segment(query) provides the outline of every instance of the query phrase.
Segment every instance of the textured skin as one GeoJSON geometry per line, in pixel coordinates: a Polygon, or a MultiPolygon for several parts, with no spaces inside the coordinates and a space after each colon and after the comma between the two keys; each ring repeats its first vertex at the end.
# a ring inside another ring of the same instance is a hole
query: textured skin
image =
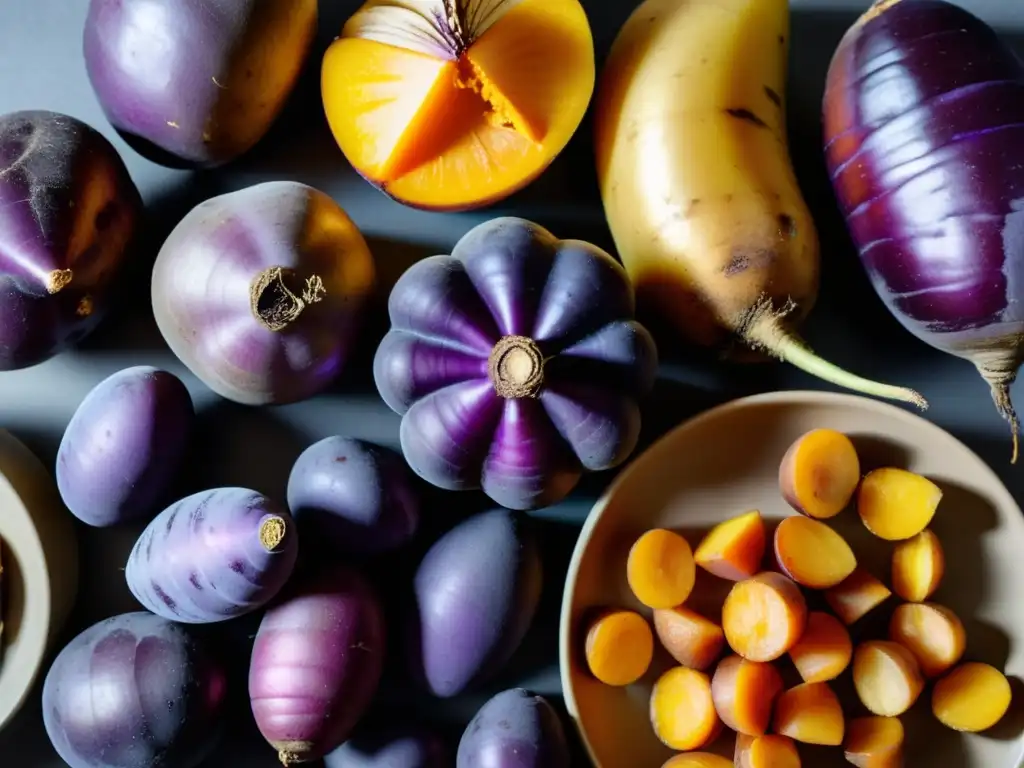
{"type": "Polygon", "coordinates": [[[290,591],[288,597],[270,608],[263,618],[253,648],[249,679],[249,694],[256,723],[263,736],[275,748],[307,761],[316,760],[340,746],[364,713],[379,685],[386,650],[383,612],[373,589],[356,571],[337,566],[290,591]]]}
{"type": "Polygon", "coordinates": [[[323,439],[303,451],[292,468],[288,482],[287,497],[290,509],[299,526],[304,541],[333,553],[374,554],[395,549],[407,543],[416,532],[420,516],[419,501],[415,488],[416,480],[400,455],[386,448],[361,440],[336,436],[323,439]]]}
{"type": "Polygon", "coordinates": [[[361,729],[340,747],[326,756],[324,760],[325,768],[450,768],[451,762],[443,741],[435,734],[421,728],[405,726],[371,731],[361,729]]]}
{"type": "Polygon", "coordinates": [[[171,373],[148,366],[138,366],[124,369],[106,378],[90,391],[76,410],[62,438],[56,460],[56,481],[64,503],[77,518],[90,525],[102,527],[132,520],[151,514],[162,501],[182,464],[195,416],[192,400],[184,384],[171,373]]]}
{"type": "Polygon", "coordinates": [[[220,737],[226,687],[225,673],[180,625],[145,612],[117,615],[90,627],[73,639],[56,658],[45,679],[42,701],[45,728],[56,751],[71,768],[196,768],[210,753],[220,737]]]}
{"type": "Polygon", "coordinates": [[[450,490],[482,488],[495,502],[512,509],[528,509],[555,503],[571,491],[584,471],[604,470],[621,464],[635,449],[640,427],[638,399],[652,387],[658,358],[651,335],[633,319],[634,295],[623,268],[606,253],[582,241],[560,241],[544,229],[520,218],[497,218],[476,227],[462,238],[451,255],[423,259],[404,273],[390,293],[389,310],[392,327],[379,346],[374,363],[375,384],[386,403],[402,416],[401,445],[412,469],[431,484],[450,490]],[[543,385],[536,397],[503,398],[497,394],[488,373],[488,357],[500,337],[525,336],[536,342],[545,360],[543,385]]]}
{"type": "Polygon", "coordinates": [[[114,147],[96,130],[74,118],[54,112],[34,111],[0,115],[0,371],[33,366],[78,343],[96,327],[104,313],[111,283],[128,252],[141,214],[141,197],[114,147]],[[71,281],[53,294],[48,289],[48,277],[57,270],[71,270],[71,281]]]}
{"type": "Polygon", "coordinates": [[[467,728],[459,744],[456,768],[569,768],[569,753],[563,727],[555,711],[547,701],[522,689],[511,689],[495,695],[480,709],[467,728]]]}
{"type": "Polygon", "coordinates": [[[536,541],[521,517],[507,510],[494,510],[466,519],[435,542],[421,562],[414,579],[416,607],[409,636],[410,660],[414,675],[422,680],[431,692],[440,697],[452,697],[496,674],[520,646],[534,618],[542,587],[542,565],[536,541]]]}
{"type": "Polygon", "coordinates": [[[839,202],[866,270],[884,303],[912,333],[941,349],[968,357],[995,341],[1013,338],[1024,330],[1024,68],[991,28],[963,9],[940,0],[903,0],[849,31],[837,51],[830,68],[824,106],[826,157],[839,202]]]}
{"type": "Polygon", "coordinates": [[[88,76],[107,118],[135,147],[151,158],[170,164],[217,166],[242,154],[262,138],[282,108],[299,75],[315,35],[317,19],[316,0],[91,0],[84,33],[84,53],[88,76]]]}
{"type": "Polygon", "coordinates": [[[133,594],[145,608],[167,619],[188,623],[213,623],[237,617],[258,609],[274,598],[291,576],[297,558],[298,544],[294,521],[284,508],[257,492],[242,488],[221,488],[192,494],[162,511],[145,529],[131,551],[125,571],[126,580],[133,594]],[[268,550],[260,541],[260,529],[265,520],[277,517],[284,525],[284,535],[274,550],[268,550]]]}

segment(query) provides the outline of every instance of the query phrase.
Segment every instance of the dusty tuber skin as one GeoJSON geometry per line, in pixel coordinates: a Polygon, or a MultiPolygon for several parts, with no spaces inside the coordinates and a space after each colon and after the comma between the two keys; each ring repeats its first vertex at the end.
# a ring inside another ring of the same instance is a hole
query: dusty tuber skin
{"type": "Polygon", "coordinates": [[[793,509],[812,518],[825,519],[836,516],[849,504],[860,481],[860,461],[854,445],[845,434],[831,429],[817,429],[806,433],[794,442],[786,452],[780,466],[779,483],[782,496],[793,509]]]}

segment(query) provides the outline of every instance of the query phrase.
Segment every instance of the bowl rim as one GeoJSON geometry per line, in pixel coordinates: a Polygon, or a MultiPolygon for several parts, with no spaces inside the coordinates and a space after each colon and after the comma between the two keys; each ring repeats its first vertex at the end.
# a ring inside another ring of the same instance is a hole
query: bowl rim
{"type": "Polygon", "coordinates": [[[571,681],[572,631],[572,599],[583,554],[589,543],[598,521],[602,518],[611,498],[636,470],[636,465],[652,454],[667,450],[679,434],[730,412],[763,405],[829,405],[862,408],[920,427],[947,441],[951,440],[976,460],[991,483],[998,505],[1017,510],[1018,514],[1011,516],[1010,524],[1022,529],[1020,535],[1024,538],[1024,515],[1013,496],[989,464],[953,434],[919,414],[889,402],[851,393],[813,390],[783,390],[750,395],[725,402],[691,416],[669,430],[631,460],[609,485],[593,505],[582,525],[567,569],[559,617],[559,678],[565,705],[570,718],[591,763],[600,768],[600,764],[578,714],[578,705],[571,681]]]}

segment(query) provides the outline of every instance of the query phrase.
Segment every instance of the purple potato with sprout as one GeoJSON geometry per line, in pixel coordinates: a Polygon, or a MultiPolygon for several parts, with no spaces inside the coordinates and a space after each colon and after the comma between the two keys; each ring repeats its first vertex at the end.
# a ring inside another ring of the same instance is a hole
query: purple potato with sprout
{"type": "Polygon", "coordinates": [[[93,331],[106,312],[113,283],[131,248],[142,212],[141,197],[116,149],[103,135],[78,119],[50,111],[23,111],[0,116],[0,371],[26,368],[42,362],[80,342],[93,331]]]}
{"type": "Polygon", "coordinates": [[[460,742],[457,754],[456,768],[566,768],[570,765],[569,750],[562,724],[554,708],[543,698],[522,689],[512,689],[497,694],[480,709],[468,726],[460,742]]]}
{"type": "Polygon", "coordinates": [[[164,618],[185,623],[214,623],[238,617],[261,608],[274,598],[289,579],[296,564],[298,545],[294,521],[283,507],[260,493],[248,489],[231,487],[194,493],[165,509],[145,529],[131,551],[125,571],[126,580],[132,593],[145,608],[164,618]]]}
{"type": "Polygon", "coordinates": [[[432,693],[440,697],[455,696],[495,675],[518,649],[530,627],[538,607],[543,581],[542,564],[536,539],[525,518],[508,510],[495,510],[468,518],[436,541],[423,558],[414,577],[415,610],[411,618],[408,650],[414,676],[423,681],[432,693]]]}
{"type": "Polygon", "coordinates": [[[195,415],[192,400],[186,387],[174,374],[148,366],[136,366],[116,372],[96,385],[78,406],[64,433],[56,458],[56,482],[65,505],[81,521],[92,526],[103,527],[134,520],[153,513],[164,497],[182,465],[195,415]]]}
{"type": "Polygon", "coordinates": [[[498,218],[475,227],[460,240],[450,256],[433,256],[414,264],[396,283],[389,298],[390,329],[377,350],[373,367],[377,387],[386,404],[402,416],[400,435],[403,452],[412,469],[428,482],[447,490],[481,489],[496,502],[511,509],[529,509],[557,502],[570,492],[585,471],[607,470],[624,462],[636,447],[640,428],[639,400],[653,385],[658,357],[651,335],[634,320],[634,294],[623,267],[603,250],[578,240],[559,240],[540,226],[518,218],[498,218]]]}
{"type": "Polygon", "coordinates": [[[442,739],[436,734],[424,728],[415,726],[395,726],[371,730],[361,728],[354,736],[324,758],[325,768],[449,768],[451,764],[448,752],[442,739]]]}
{"type": "Polygon", "coordinates": [[[156,766],[195,768],[209,756],[219,740],[225,715],[226,678],[224,671],[183,626],[143,611],[116,616],[95,624],[74,638],[56,657],[45,679],[42,696],[44,726],[55,751],[72,768],[152,768],[156,766]]]}

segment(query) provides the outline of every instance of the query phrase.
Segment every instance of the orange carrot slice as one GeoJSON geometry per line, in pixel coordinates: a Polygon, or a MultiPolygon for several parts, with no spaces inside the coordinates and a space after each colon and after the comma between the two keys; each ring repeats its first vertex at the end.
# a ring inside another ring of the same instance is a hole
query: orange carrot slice
{"type": "Polygon", "coordinates": [[[824,523],[804,516],[790,516],[782,521],[776,529],[774,540],[775,555],[781,569],[797,583],[812,589],[827,589],[840,583],[852,573],[858,564],[854,553],[842,536],[824,523]]]}
{"type": "Polygon", "coordinates": [[[806,628],[799,641],[789,652],[789,656],[804,682],[824,682],[837,678],[851,663],[853,648],[851,638],[844,625],[832,615],[822,612],[810,612],[808,616],[806,628]]]}
{"type": "Polygon", "coordinates": [[[900,720],[894,717],[869,716],[852,719],[847,723],[844,755],[847,761],[858,768],[903,768],[903,756],[904,728],[900,720]]]}
{"type": "Polygon", "coordinates": [[[940,540],[933,531],[926,529],[915,536],[898,543],[894,548],[892,556],[892,580],[893,590],[903,599],[912,602],[924,602],[936,591],[940,584],[945,571],[945,556],[940,540]]]}
{"type": "Polygon", "coordinates": [[[776,702],[773,723],[775,733],[803,743],[832,746],[842,745],[844,734],[844,715],[837,697],[827,683],[804,683],[781,693],[776,702]]]}
{"type": "Polygon", "coordinates": [[[924,680],[914,655],[900,644],[890,641],[873,640],[862,643],[855,649],[853,663],[853,679],[857,694],[865,708],[875,715],[893,717],[903,714],[915,703],[924,686],[924,680]]]}
{"type": "Polygon", "coordinates": [[[695,554],[696,563],[710,573],[726,580],[737,581],[751,577],[759,571],[766,547],[766,535],[764,523],[759,512],[755,510],[718,524],[708,533],[697,547],[695,554]]]}
{"type": "Polygon", "coordinates": [[[733,763],[725,758],[712,753],[700,752],[690,752],[692,753],[675,755],[663,764],[662,768],[733,768],[733,763]]]}
{"type": "Polygon", "coordinates": [[[886,601],[892,594],[887,586],[864,569],[858,567],[854,572],[839,584],[826,591],[824,596],[829,606],[847,626],[852,625],[865,615],[886,601]]]}
{"type": "Polygon", "coordinates": [[[932,712],[938,720],[951,729],[963,732],[982,732],[996,725],[1006,715],[1012,700],[1012,690],[1004,674],[989,664],[967,662],[956,668],[936,683],[932,693],[932,712]]]}
{"type": "Polygon", "coordinates": [[[871,533],[880,538],[892,541],[907,540],[924,530],[930,523],[936,511],[943,494],[937,485],[923,476],[898,468],[881,468],[869,472],[861,483],[857,499],[857,509],[862,521],[871,533]]]}
{"type": "Polygon", "coordinates": [[[815,429],[798,438],[786,452],[780,466],[779,483],[782,496],[796,511],[813,518],[825,519],[835,516],[849,504],[860,480],[860,463],[855,447],[846,434],[830,429],[815,429]]]}
{"type": "Polygon", "coordinates": [[[751,661],[767,662],[775,660],[789,651],[797,642],[805,629],[807,617],[806,601],[799,587],[784,575],[772,572],[763,572],[751,578],[737,583],[730,590],[723,607],[722,622],[727,642],[734,652],[751,661]]]}
{"type": "Polygon", "coordinates": [[[889,639],[899,643],[913,653],[924,675],[930,678],[942,675],[960,661],[966,646],[966,630],[958,616],[949,608],[933,603],[904,603],[895,610],[890,622],[889,639]]]}
{"type": "Polygon", "coordinates": [[[627,558],[627,581],[638,601],[651,608],[672,608],[685,602],[693,589],[696,573],[694,557],[690,546],[686,539],[677,533],[663,529],[654,529],[643,534],[633,545],[627,558]]]}
{"type": "Polygon", "coordinates": [[[654,685],[650,700],[650,718],[656,735],[668,748],[680,751],[696,750],[711,742],[721,731],[722,725],[713,703],[710,678],[702,672],[684,667],[674,667],[663,674],[654,685]]]}
{"type": "Polygon", "coordinates": [[[738,768],[801,768],[801,762],[795,742],[788,737],[777,735],[767,735],[755,737],[740,734],[737,735],[734,765],[738,768]]]}
{"type": "Polygon", "coordinates": [[[712,696],[716,711],[725,725],[736,732],[756,736],[766,734],[770,723],[771,709],[775,699],[783,689],[782,678],[774,666],[767,663],[749,661],[737,655],[732,655],[720,661],[712,678],[712,696]]]}
{"type": "Polygon", "coordinates": [[[721,627],[705,617],[683,606],[669,609],[658,609],[653,612],[653,621],[656,634],[662,645],[680,665],[704,671],[713,664],[721,654],[725,646],[725,638],[721,627]]]}
{"type": "Polygon", "coordinates": [[[610,686],[624,686],[633,683],[645,674],[653,658],[654,644],[652,631],[646,619],[638,613],[627,610],[617,610],[606,613],[591,624],[586,636],[585,655],[590,672],[600,681],[610,686]]]}

